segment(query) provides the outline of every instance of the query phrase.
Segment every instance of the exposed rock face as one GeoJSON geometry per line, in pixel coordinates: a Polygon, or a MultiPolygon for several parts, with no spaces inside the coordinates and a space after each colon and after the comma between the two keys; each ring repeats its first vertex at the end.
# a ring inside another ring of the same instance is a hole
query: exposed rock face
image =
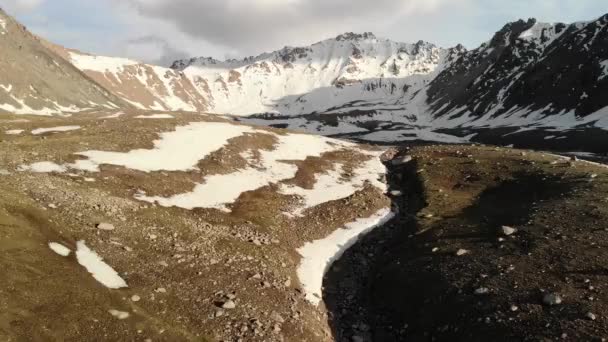
{"type": "Polygon", "coordinates": [[[43,114],[47,115],[63,112],[74,112],[92,108],[116,108],[125,105],[123,101],[83,74],[71,64],[46,47],[40,39],[32,34],[22,25],[17,22],[0,9],[0,112],[43,114]]]}
{"type": "Polygon", "coordinates": [[[491,41],[474,50],[462,53],[457,60],[442,72],[431,84],[428,91],[428,101],[435,116],[467,113],[477,118],[485,115],[500,116],[516,109],[523,109],[527,112],[540,111],[548,115],[572,111],[576,116],[583,117],[598,111],[608,105],[605,95],[608,90],[608,73],[605,66],[608,59],[608,14],[594,21],[574,24],[542,24],[533,19],[507,24],[491,41]]]}
{"type": "Polygon", "coordinates": [[[398,102],[410,97],[434,76],[440,70],[452,51],[439,48],[432,44],[421,41],[415,44],[400,43],[378,38],[370,33],[359,34],[347,33],[306,47],[286,47],[277,51],[239,60],[218,61],[210,58],[194,58],[173,63],[172,68],[182,71],[191,79],[198,78],[206,81],[210,90],[209,103],[211,112],[240,115],[271,113],[285,115],[296,115],[328,112],[357,103],[383,103],[398,102]]]}

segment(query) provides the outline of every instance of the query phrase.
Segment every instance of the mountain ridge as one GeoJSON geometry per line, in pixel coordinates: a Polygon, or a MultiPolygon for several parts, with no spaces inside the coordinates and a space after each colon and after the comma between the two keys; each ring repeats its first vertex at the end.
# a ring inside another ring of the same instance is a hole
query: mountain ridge
{"type": "Polygon", "coordinates": [[[111,109],[125,106],[124,102],[91,79],[48,47],[41,38],[31,33],[22,25],[8,15],[0,8],[0,48],[2,55],[0,63],[0,111],[14,113],[48,115],[82,111],[97,108],[111,109]]]}
{"type": "Polygon", "coordinates": [[[608,130],[608,102],[602,94],[608,91],[608,13],[594,20],[572,23],[542,23],[535,19],[520,20],[507,23],[486,42],[470,50],[461,45],[445,49],[428,42],[404,43],[378,37],[372,33],[345,33],[304,47],[288,47],[239,60],[229,59],[224,61],[203,57],[175,61],[170,69],[128,59],[92,55],[48,44],[54,50],[110,94],[123,102],[122,107],[149,110],[204,112],[238,116],[251,123],[301,130],[319,134],[334,134],[370,141],[395,142],[414,139],[446,139],[451,142],[466,142],[481,129],[507,128],[510,135],[515,130],[555,130],[571,132],[582,125],[603,132],[608,130]],[[457,137],[445,137],[446,130],[457,137]]]}

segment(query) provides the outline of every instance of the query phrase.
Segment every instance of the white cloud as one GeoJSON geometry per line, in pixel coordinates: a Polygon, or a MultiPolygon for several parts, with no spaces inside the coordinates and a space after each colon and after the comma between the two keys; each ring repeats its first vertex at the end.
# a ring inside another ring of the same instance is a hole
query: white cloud
{"type": "Polygon", "coordinates": [[[178,32],[188,37],[179,37],[180,40],[192,40],[206,43],[228,54],[249,55],[279,48],[286,44],[293,45],[308,44],[349,31],[372,31],[377,33],[412,16],[433,13],[448,3],[461,3],[467,0],[338,0],[226,0],[222,1],[210,0],[123,0],[113,0],[125,11],[124,4],[130,4],[131,13],[135,12],[140,19],[172,25],[172,33],[178,32]]]}
{"type": "Polygon", "coordinates": [[[487,40],[507,22],[523,18],[535,17],[543,21],[562,21],[567,22],[593,19],[608,11],[605,0],[513,0],[509,2],[502,0],[101,0],[52,0],[53,11],[48,11],[51,0],[0,0],[0,5],[24,21],[35,32],[55,42],[88,52],[132,58],[149,62],[159,62],[165,65],[178,58],[201,56],[211,56],[217,58],[238,58],[278,49],[286,45],[303,46],[347,32],[373,32],[378,36],[405,42],[424,40],[446,47],[460,43],[472,48],[487,40]],[[78,16],[68,15],[69,11],[76,11],[78,16]]]}

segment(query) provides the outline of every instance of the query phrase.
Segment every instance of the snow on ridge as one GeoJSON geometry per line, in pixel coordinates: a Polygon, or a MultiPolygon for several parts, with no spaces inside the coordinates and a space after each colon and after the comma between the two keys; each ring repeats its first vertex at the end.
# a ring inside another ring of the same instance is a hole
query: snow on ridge
{"type": "Polygon", "coordinates": [[[206,109],[207,93],[204,87],[198,87],[193,79],[189,79],[182,73],[173,69],[148,64],[124,58],[88,55],[70,51],[70,59],[75,66],[128,103],[140,109],[180,111],[200,111],[206,109]]]}
{"type": "Polygon", "coordinates": [[[395,214],[389,208],[384,208],[367,218],[360,218],[353,222],[347,224],[343,227],[336,230],[325,238],[309,242],[296,251],[303,257],[297,270],[297,274],[304,291],[306,300],[315,305],[318,305],[322,298],[323,277],[331,265],[349,248],[356,243],[361,236],[392,219],[395,214]]]}
{"type": "Polygon", "coordinates": [[[7,130],[6,129],[5,134],[10,135],[19,135],[25,131],[22,129],[14,129],[12,130],[7,130]]]}
{"type": "Polygon", "coordinates": [[[78,263],[84,267],[97,281],[106,287],[112,289],[116,289],[128,287],[127,283],[120,276],[113,268],[103,261],[101,257],[87,246],[84,241],[78,241],[77,244],[76,256],[78,263]]]}
{"type": "Polygon", "coordinates": [[[73,65],[82,70],[88,70],[102,72],[108,72],[117,73],[122,71],[125,66],[141,64],[139,62],[125,58],[90,55],[82,54],[73,52],[69,52],[70,59],[73,65]]]}
{"type": "Polygon", "coordinates": [[[568,30],[563,28],[558,34],[557,30],[558,26],[553,23],[542,23],[536,22],[532,27],[525,31],[521,33],[518,39],[529,42],[534,42],[538,44],[542,49],[550,45],[563,34],[568,30]]]}
{"type": "Polygon", "coordinates": [[[31,133],[34,135],[40,135],[46,133],[65,132],[70,131],[77,130],[81,129],[81,126],[71,125],[73,126],[62,126],[46,128],[40,128],[32,130],[31,133]]]}
{"type": "Polygon", "coordinates": [[[554,27],[554,25],[550,23],[542,23],[536,22],[532,27],[525,31],[520,34],[518,38],[523,40],[527,40],[531,41],[532,40],[541,38],[543,31],[550,29],[554,27]]]}
{"type": "MultiPolygon", "coordinates": [[[[373,96],[374,91],[370,88],[384,90],[394,96],[402,95],[405,84],[411,85],[412,77],[432,74],[439,68],[446,56],[446,51],[431,44],[413,44],[397,43],[389,40],[365,39],[356,41],[331,39],[303,48],[288,48],[254,58],[243,60],[242,65],[230,62],[226,65],[219,62],[196,64],[187,67],[182,71],[191,79],[204,79],[210,88],[210,112],[237,115],[245,115],[263,113],[280,113],[284,115],[293,115],[321,111],[335,105],[359,100],[366,94],[373,96]],[[369,84],[374,81],[380,84],[384,81],[385,87],[369,84]],[[389,82],[394,82],[394,86],[387,86],[389,82]]],[[[388,95],[384,93],[375,94],[375,98],[388,95]]]]}
{"type": "Polygon", "coordinates": [[[87,157],[87,160],[79,160],[69,166],[74,168],[97,173],[101,164],[111,164],[145,172],[162,171],[187,171],[195,169],[198,162],[214,151],[218,150],[228,143],[228,140],[254,131],[251,127],[217,122],[196,122],[185,126],[177,126],[174,131],[161,133],[159,139],[154,141],[154,149],[139,149],[126,152],[86,151],[77,154],[87,157]]]}
{"type": "Polygon", "coordinates": [[[599,78],[600,80],[608,77],[608,58],[607,60],[601,61],[599,64],[603,71],[599,78]]]}

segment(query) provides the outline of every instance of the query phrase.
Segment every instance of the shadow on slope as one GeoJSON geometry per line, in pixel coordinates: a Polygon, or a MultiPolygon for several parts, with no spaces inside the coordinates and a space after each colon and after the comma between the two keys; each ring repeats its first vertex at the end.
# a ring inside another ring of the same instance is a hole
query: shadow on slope
{"type": "Polygon", "coordinates": [[[585,304],[574,300],[553,310],[541,305],[541,290],[558,286],[558,280],[539,272],[546,263],[559,262],[561,252],[552,241],[547,242],[546,232],[560,233],[556,226],[543,226],[531,222],[542,217],[552,223],[565,221],[561,215],[551,215],[565,195],[577,186],[585,186],[584,182],[569,180],[532,170],[499,176],[494,185],[487,186],[471,204],[453,215],[445,217],[422,217],[421,210],[426,213],[428,184],[420,178],[414,164],[403,170],[391,169],[391,188],[403,191],[404,196],[395,198],[395,203],[402,211],[394,220],[375,230],[350,249],[332,266],[324,281],[324,300],[329,312],[329,322],[337,341],[516,341],[532,336],[552,338],[561,335],[562,329],[585,340],[597,335],[577,325],[588,309],[585,304]],[[515,237],[500,237],[499,228],[503,225],[522,227],[515,237]],[[549,211],[539,211],[540,203],[551,203],[549,211]],[[456,250],[465,247],[469,254],[456,257],[456,250]],[[489,293],[475,294],[479,288],[487,288],[489,293]],[[520,311],[510,309],[511,305],[519,305],[520,311]]]}

